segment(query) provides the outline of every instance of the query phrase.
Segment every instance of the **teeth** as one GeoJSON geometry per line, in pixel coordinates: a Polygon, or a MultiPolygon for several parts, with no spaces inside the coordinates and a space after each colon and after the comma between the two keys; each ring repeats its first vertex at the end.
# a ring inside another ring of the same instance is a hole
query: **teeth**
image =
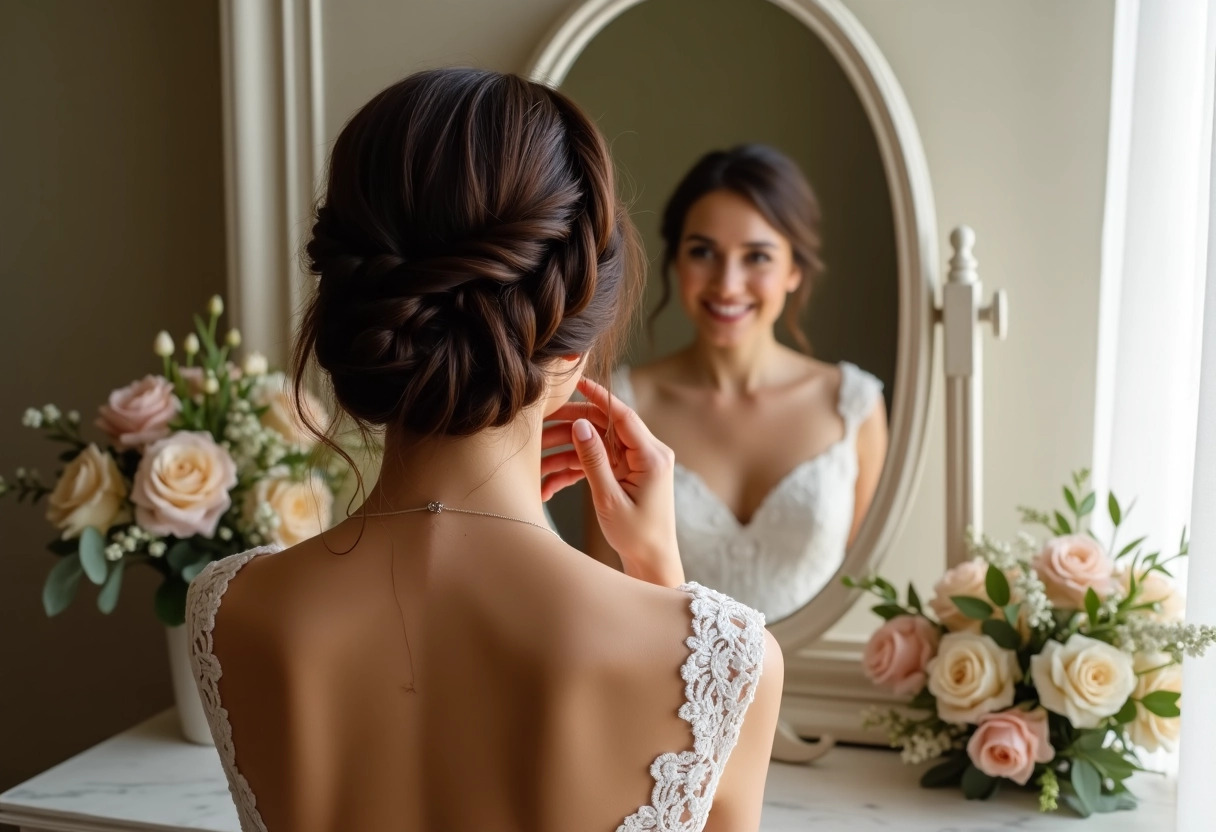
{"type": "Polygon", "coordinates": [[[711,303],[707,303],[708,307],[713,314],[724,317],[734,317],[741,316],[749,310],[749,305],[745,304],[736,304],[726,305],[711,303]]]}

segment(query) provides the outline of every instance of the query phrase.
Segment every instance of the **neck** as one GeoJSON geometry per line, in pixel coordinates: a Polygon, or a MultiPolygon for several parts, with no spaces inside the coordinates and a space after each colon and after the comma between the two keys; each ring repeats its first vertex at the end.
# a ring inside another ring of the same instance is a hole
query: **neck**
{"type": "Polygon", "coordinates": [[[367,498],[363,508],[370,513],[387,512],[420,507],[436,500],[456,508],[491,512],[547,525],[541,498],[541,414],[539,408],[531,408],[505,427],[485,430],[468,438],[446,436],[421,438],[398,434],[387,436],[379,479],[367,498]]]}
{"type": "Polygon", "coordinates": [[[752,393],[770,383],[782,348],[770,329],[765,331],[756,337],[743,343],[726,347],[711,344],[701,338],[697,338],[686,353],[692,374],[720,392],[740,395],[752,393]]]}

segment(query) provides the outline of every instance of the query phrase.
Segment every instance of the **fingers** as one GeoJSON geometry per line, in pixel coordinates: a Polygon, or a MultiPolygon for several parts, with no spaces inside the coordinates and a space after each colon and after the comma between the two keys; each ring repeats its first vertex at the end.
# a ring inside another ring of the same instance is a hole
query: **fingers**
{"type": "Polygon", "coordinates": [[[547,502],[556,494],[565,488],[575,484],[584,478],[583,472],[568,469],[542,478],[542,501],[547,502]]]}
{"type": "Polygon", "coordinates": [[[575,450],[546,454],[541,460],[541,473],[542,477],[568,469],[581,471],[581,463],[575,450]]]}
{"type": "Polygon", "coordinates": [[[609,422],[608,415],[597,406],[589,402],[568,402],[560,407],[545,420],[548,421],[561,421],[572,422],[580,418],[590,420],[596,427],[606,431],[609,422]]]}
{"type": "Polygon", "coordinates": [[[578,420],[573,425],[572,431],[576,454],[591,491],[593,501],[599,509],[617,502],[623,493],[615,475],[602,438],[587,420],[578,420]]]}
{"type": "Polygon", "coordinates": [[[629,448],[638,449],[656,441],[639,416],[619,399],[609,393],[607,389],[584,376],[579,382],[578,389],[586,398],[588,402],[609,415],[622,444],[629,448]]]}

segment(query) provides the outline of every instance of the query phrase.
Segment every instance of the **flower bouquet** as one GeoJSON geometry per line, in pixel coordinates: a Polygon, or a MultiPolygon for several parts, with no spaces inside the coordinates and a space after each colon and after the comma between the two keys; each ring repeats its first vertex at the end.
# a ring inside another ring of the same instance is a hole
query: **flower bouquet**
{"type": "Polygon", "coordinates": [[[864,672],[875,683],[909,699],[905,708],[868,712],[865,727],[885,729],[906,763],[936,762],[920,779],[924,787],[960,786],[967,799],[987,799],[1004,783],[1038,789],[1041,810],[1056,810],[1061,800],[1081,815],[1132,808],[1137,804],[1125,781],[1144,766],[1140,753],[1177,747],[1182,657],[1201,655],[1216,639],[1216,628],[1182,624],[1182,596],[1172,580],[1170,563],[1188,554],[1185,530],[1175,554],[1150,551],[1143,536],[1120,544],[1119,535],[1127,512],[1112,493],[1105,502],[1114,532],[1106,546],[1088,530],[1098,501],[1083,470],[1062,490],[1067,509],[1048,513],[1021,508],[1022,522],[1045,528],[1050,536],[1044,543],[1023,532],[1012,545],[983,537],[969,541],[973,558],[947,571],[925,605],[911,584],[904,598],[883,578],[845,579],[846,585],[875,594],[881,601],[872,610],[886,621],[869,639],[863,655],[864,672]]]}
{"type": "MultiPolygon", "coordinates": [[[[166,331],[156,336],[153,348],[162,361],[162,374],[151,374],[112,392],[94,422],[106,438],[102,444],[88,441],[82,433],[81,416],[50,405],[25,411],[23,424],[68,447],[59,457],[64,466],[51,486],[44,484],[35,470],[18,469],[12,483],[0,479],[0,494],[15,495],[18,501],[47,502],[46,517],[60,532],[47,548],[59,558],[47,577],[42,594],[45,612],[52,617],[71,605],[83,577],[100,588],[96,604],[106,614],[117,605],[125,569],[132,564],[147,565],[164,575],[153,604],[160,621],[171,627],[183,623],[187,584],[211,561],[268,542],[288,547],[329,527],[334,493],[340,485],[340,474],[332,456],[320,454],[290,395],[282,373],[269,373],[266,358],[252,351],[239,367],[228,358],[242,340],[235,328],[219,343],[215,332],[224,307],[218,295],[210,301],[208,320],[195,316],[196,330],[183,340],[184,361],[177,360],[173,341],[166,331]]],[[[306,393],[300,403],[322,429],[327,418],[320,404],[306,393]]]]}

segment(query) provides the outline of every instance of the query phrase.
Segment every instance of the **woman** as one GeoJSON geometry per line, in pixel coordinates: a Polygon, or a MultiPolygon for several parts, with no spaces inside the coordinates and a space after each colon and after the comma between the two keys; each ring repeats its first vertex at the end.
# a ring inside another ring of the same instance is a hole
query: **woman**
{"type": "Polygon", "coordinates": [[[630,409],[581,374],[587,365],[612,361],[641,278],[630,268],[631,228],[614,194],[611,160],[595,126],[560,93],[514,76],[464,69],[421,72],[383,91],[353,117],[336,141],[308,252],[318,284],[298,333],[294,366],[297,393],[314,357],[346,415],[364,428],[383,431],[385,448],[379,479],[359,511],[329,532],[279,553],[265,548],[216,562],[192,582],[187,610],[196,675],[244,830],[519,830],[756,830],[782,681],[781,657],[759,614],[713,591],[683,583],[671,502],[672,456],[630,409]],[[544,523],[543,499],[585,476],[606,538],[622,557],[623,575],[565,545],[544,523]],[[568,402],[577,388],[587,402],[568,402]]]}
{"type": "MultiPolygon", "coordinates": [[[[693,342],[679,352],[644,366],[617,370],[615,391],[675,453],[677,539],[689,578],[727,593],[775,619],[789,615],[816,595],[836,572],[872,501],[887,448],[886,416],[878,380],[851,364],[829,365],[778,343],[775,327],[780,318],[805,353],[810,347],[797,325],[820,271],[818,207],[812,191],[795,163],[771,147],[752,144],[706,155],[683,177],[662,217],[664,293],[659,309],[671,298],[670,270],[676,271],[678,298],[696,330],[693,342]]],[[[609,540],[600,534],[592,511],[588,551],[610,565],[620,561],[609,540]]]]}

